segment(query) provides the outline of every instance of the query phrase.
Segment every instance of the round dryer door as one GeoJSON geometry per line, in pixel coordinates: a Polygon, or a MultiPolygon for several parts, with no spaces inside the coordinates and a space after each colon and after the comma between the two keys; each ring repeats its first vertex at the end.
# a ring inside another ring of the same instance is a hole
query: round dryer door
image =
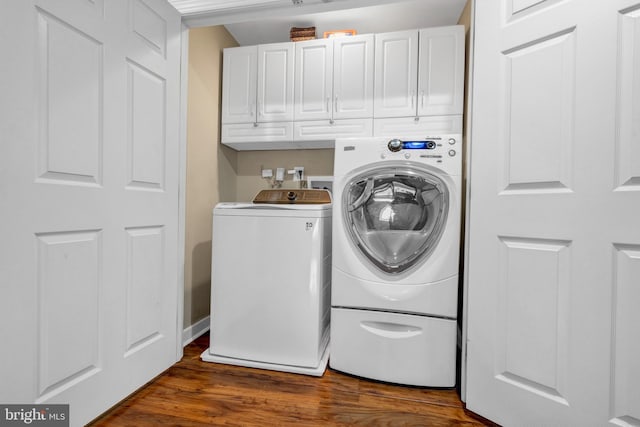
{"type": "Polygon", "coordinates": [[[439,242],[447,219],[449,197],[446,185],[442,179],[421,169],[404,166],[379,168],[358,175],[347,184],[343,193],[343,214],[348,232],[353,242],[366,257],[378,268],[386,273],[397,274],[405,271],[428,257],[439,242]]]}

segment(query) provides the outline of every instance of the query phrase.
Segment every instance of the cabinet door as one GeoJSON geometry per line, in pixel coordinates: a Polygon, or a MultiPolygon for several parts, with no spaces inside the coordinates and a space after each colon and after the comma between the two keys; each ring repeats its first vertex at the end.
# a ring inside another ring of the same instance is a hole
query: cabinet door
{"type": "Polygon", "coordinates": [[[304,42],[296,42],[295,47],[295,107],[294,120],[310,120],[331,119],[332,91],[333,49],[333,39],[323,39],[304,42]]]}
{"type": "Polygon", "coordinates": [[[222,100],[222,110],[221,117],[222,123],[247,123],[256,121],[256,94],[257,72],[257,46],[249,46],[245,47],[230,48],[224,49],[223,58],[223,77],[222,100]]]}
{"type": "Polygon", "coordinates": [[[333,104],[333,118],[337,119],[348,118],[373,118],[373,88],[374,50],[374,36],[372,34],[359,36],[334,39],[333,104]]]}
{"type": "Polygon", "coordinates": [[[419,57],[418,100],[418,115],[422,116],[429,115],[439,115],[462,114],[463,110],[464,44],[464,26],[450,26],[426,29],[420,31],[419,57]]]}
{"type": "Polygon", "coordinates": [[[376,34],[375,39],[375,86],[374,117],[391,117],[412,116],[416,115],[417,77],[418,43],[418,31],[403,31],[399,32],[376,34]]]}
{"type": "Polygon", "coordinates": [[[294,51],[292,42],[262,45],[258,46],[258,61],[257,104],[258,122],[281,121],[293,121],[293,85],[294,63],[293,59],[294,51]]]}

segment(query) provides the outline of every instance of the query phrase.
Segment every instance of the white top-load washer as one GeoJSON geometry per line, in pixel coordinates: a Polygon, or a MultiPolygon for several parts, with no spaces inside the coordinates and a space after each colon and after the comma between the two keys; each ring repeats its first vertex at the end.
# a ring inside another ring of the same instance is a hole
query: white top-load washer
{"type": "Polygon", "coordinates": [[[461,135],[446,134],[406,140],[375,137],[369,138],[340,139],[336,141],[334,173],[332,299],[331,329],[332,351],[330,366],[335,369],[361,376],[385,381],[422,386],[450,387],[455,385],[458,280],[461,218],[461,135]]]}
{"type": "Polygon", "coordinates": [[[222,363],[321,376],[326,368],[328,356],[330,301],[331,237],[332,206],[330,193],[325,190],[262,190],[251,203],[219,203],[213,210],[212,262],[210,347],[201,356],[202,360],[222,363]]]}

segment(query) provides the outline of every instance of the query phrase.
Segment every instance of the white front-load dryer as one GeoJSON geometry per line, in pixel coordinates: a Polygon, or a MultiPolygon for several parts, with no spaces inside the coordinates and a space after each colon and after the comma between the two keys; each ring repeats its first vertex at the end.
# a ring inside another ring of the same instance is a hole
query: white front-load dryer
{"type": "Polygon", "coordinates": [[[404,384],[439,387],[453,387],[455,383],[457,329],[456,325],[461,217],[461,134],[406,140],[373,137],[337,140],[335,148],[334,181],[331,329],[332,351],[330,362],[332,368],[364,377],[404,384]]]}

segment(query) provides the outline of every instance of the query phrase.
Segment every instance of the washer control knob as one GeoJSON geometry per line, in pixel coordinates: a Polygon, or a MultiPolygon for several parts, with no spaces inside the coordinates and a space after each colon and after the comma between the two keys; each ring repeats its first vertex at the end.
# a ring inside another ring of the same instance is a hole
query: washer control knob
{"type": "Polygon", "coordinates": [[[382,158],[380,159],[384,159],[386,158],[386,154],[384,153],[385,152],[381,153],[380,157],[382,158]]]}
{"type": "Polygon", "coordinates": [[[287,199],[290,201],[294,201],[297,197],[296,193],[293,191],[289,191],[287,194],[287,199]]]}
{"type": "Polygon", "coordinates": [[[454,145],[456,142],[457,141],[453,138],[449,138],[448,142],[450,145],[454,145]]]}
{"type": "Polygon", "coordinates": [[[407,154],[406,152],[404,156],[407,160],[408,159],[411,157],[411,154],[407,152],[407,154]]]}
{"type": "Polygon", "coordinates": [[[456,155],[456,151],[452,149],[450,151],[449,149],[448,155],[452,157],[456,155]]]}
{"type": "Polygon", "coordinates": [[[389,150],[393,152],[397,152],[401,150],[403,146],[403,144],[401,140],[397,139],[393,139],[389,141],[387,145],[389,150]]]}

